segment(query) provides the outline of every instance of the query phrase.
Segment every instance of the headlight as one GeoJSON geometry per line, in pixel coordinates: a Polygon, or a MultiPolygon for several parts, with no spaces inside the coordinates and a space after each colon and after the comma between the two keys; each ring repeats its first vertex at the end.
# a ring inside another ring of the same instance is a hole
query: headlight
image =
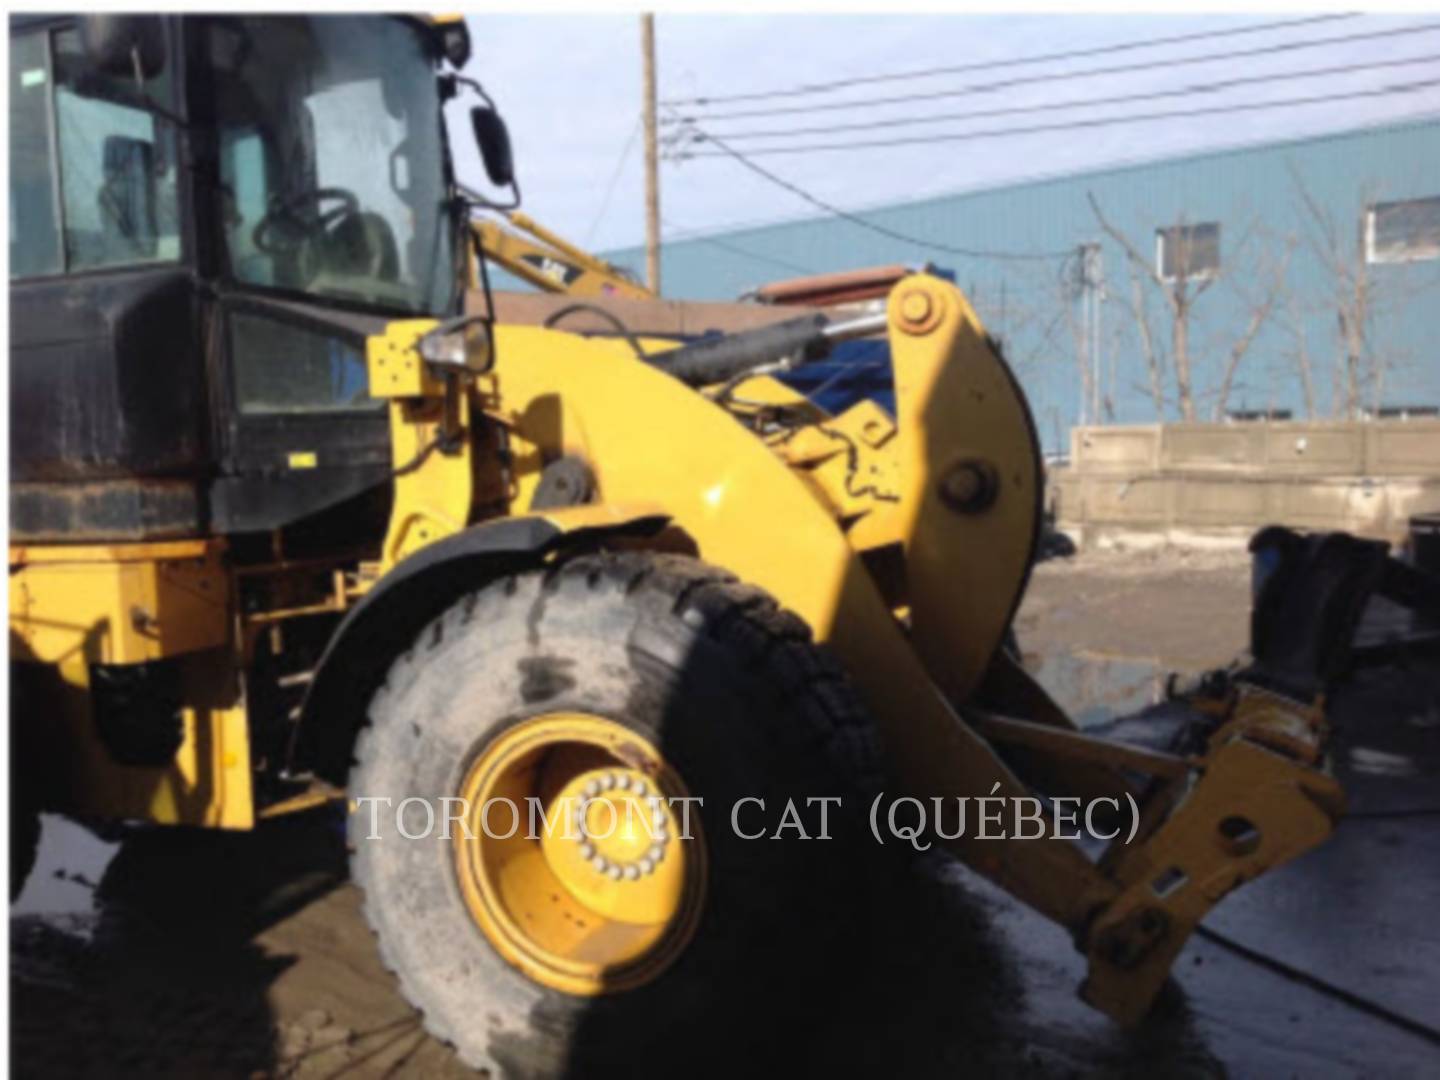
{"type": "Polygon", "coordinates": [[[428,363],[447,372],[461,372],[475,375],[487,373],[493,365],[494,358],[488,325],[482,317],[468,316],[442,323],[419,338],[417,348],[422,358],[428,363]]]}

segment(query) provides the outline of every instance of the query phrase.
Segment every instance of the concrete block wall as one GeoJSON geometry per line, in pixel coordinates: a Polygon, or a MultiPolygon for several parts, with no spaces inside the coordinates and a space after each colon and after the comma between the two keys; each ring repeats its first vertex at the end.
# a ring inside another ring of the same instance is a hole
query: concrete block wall
{"type": "Polygon", "coordinates": [[[1404,537],[1412,513],[1440,511],[1440,419],[1382,421],[1268,422],[1211,424],[1189,423],[1084,427],[1072,429],[1070,462],[1050,471],[1050,498],[1059,526],[1083,543],[1239,543],[1260,526],[1274,523],[1309,529],[1337,529],[1394,540],[1404,537]]]}

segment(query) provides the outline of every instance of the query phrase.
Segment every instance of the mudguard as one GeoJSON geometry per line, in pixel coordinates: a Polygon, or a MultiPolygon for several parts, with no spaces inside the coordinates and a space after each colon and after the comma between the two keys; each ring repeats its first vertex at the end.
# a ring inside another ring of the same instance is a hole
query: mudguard
{"type": "Polygon", "coordinates": [[[311,769],[332,783],[343,785],[350,763],[350,749],[366,714],[367,705],[394,657],[411,643],[422,628],[463,594],[504,573],[538,564],[560,550],[592,548],[610,537],[655,535],[670,521],[664,513],[647,506],[586,505],[484,522],[433,542],[397,564],[347,613],[324,651],[301,707],[294,763],[301,769],[311,769]]]}

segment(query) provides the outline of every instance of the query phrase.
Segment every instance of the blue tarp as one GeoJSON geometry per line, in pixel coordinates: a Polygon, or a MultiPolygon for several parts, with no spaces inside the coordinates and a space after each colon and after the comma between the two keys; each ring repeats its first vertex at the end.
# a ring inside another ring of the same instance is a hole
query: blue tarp
{"type": "Polygon", "coordinates": [[[888,341],[863,339],[836,344],[825,360],[812,363],[780,376],[781,381],[803,393],[833,415],[842,412],[859,401],[870,398],[894,416],[895,400],[888,341]]]}

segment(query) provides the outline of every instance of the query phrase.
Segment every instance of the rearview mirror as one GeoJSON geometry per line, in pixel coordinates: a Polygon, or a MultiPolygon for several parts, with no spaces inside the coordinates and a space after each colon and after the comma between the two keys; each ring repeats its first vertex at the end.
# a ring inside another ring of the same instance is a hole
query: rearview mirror
{"type": "Polygon", "coordinates": [[[490,106],[475,106],[471,112],[472,126],[477,145],[489,180],[498,187],[509,187],[514,181],[513,159],[508,129],[499,114],[490,106]]]}
{"type": "Polygon", "coordinates": [[[166,58],[164,27],[161,17],[150,15],[125,15],[91,14],[81,18],[79,24],[80,41],[87,59],[103,74],[118,78],[133,76],[142,82],[156,77],[164,70],[166,58]]]}

